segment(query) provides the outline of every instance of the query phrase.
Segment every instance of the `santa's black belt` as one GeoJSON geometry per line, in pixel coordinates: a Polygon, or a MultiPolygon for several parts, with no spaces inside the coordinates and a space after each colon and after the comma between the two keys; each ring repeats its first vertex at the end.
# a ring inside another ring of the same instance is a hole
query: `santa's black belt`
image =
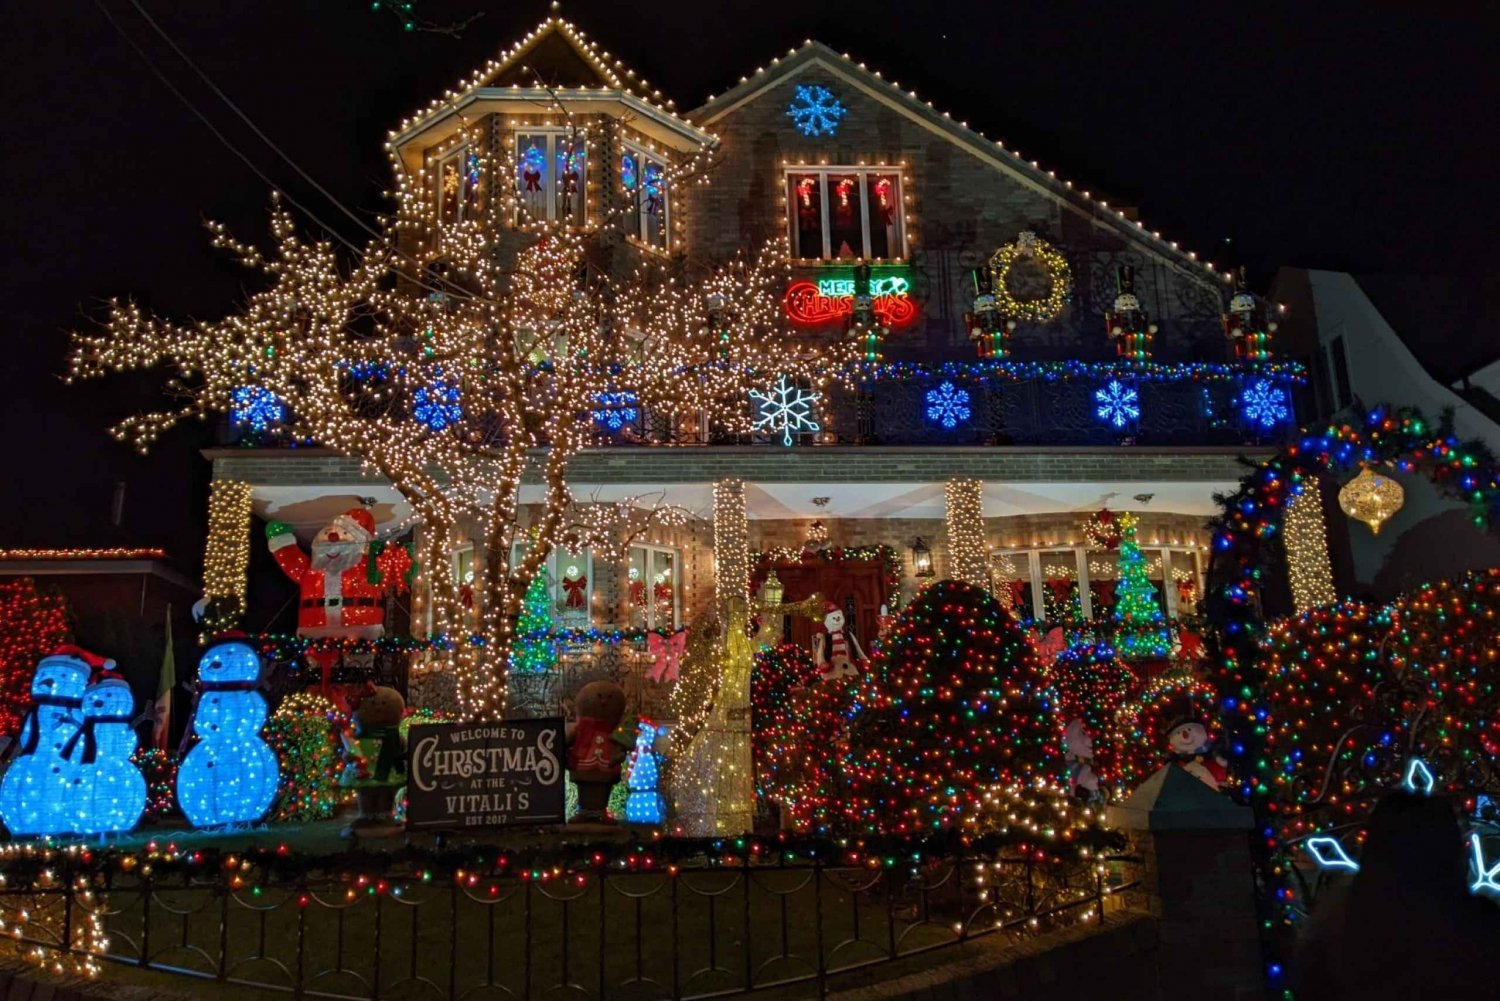
{"type": "Polygon", "coordinates": [[[311,609],[329,607],[374,607],[378,603],[376,599],[367,597],[358,597],[356,598],[308,598],[300,600],[300,607],[304,609],[311,609]]]}

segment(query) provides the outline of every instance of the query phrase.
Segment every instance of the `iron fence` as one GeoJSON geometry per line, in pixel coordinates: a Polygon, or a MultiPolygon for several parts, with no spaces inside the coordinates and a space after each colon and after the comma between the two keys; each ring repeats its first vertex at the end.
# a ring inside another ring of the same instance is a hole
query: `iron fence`
{"type": "Polygon", "coordinates": [[[992,935],[1024,936],[1102,916],[1113,897],[1135,886],[1123,855],[1059,864],[1016,858],[950,857],[916,862],[885,859],[865,867],[809,861],[745,861],[653,872],[604,870],[545,879],[538,874],[462,873],[450,880],[431,880],[415,869],[373,876],[253,882],[253,874],[185,873],[156,877],[140,869],[96,877],[91,892],[53,888],[0,891],[7,910],[27,907],[30,919],[11,929],[18,942],[47,953],[91,955],[101,960],[305,997],[340,999],[528,999],[561,994],[588,999],[696,999],[799,984],[823,998],[831,976],[992,935]]]}

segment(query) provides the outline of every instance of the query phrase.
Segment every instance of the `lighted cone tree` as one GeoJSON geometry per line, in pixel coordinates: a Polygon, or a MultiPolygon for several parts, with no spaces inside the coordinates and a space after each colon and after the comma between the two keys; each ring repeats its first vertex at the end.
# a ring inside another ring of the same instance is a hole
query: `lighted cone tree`
{"type": "Polygon", "coordinates": [[[916,833],[976,822],[986,788],[1032,781],[1054,765],[1058,757],[1037,654],[1021,628],[986,590],[965,582],[946,580],[930,585],[904,610],[875,665],[873,691],[861,693],[848,764],[853,792],[848,803],[867,829],[893,833],[916,833]]]}
{"type": "Polygon", "coordinates": [[[1115,642],[1119,654],[1127,660],[1165,657],[1171,649],[1170,635],[1154,586],[1149,578],[1145,559],[1136,537],[1137,518],[1127,513],[1120,516],[1121,536],[1118,561],[1119,577],[1115,591],[1116,599],[1114,617],[1118,625],[1115,642]]]}
{"type": "Polygon", "coordinates": [[[556,665],[557,653],[551,632],[554,626],[554,621],[548,576],[544,567],[538,569],[526,592],[518,625],[519,635],[513,661],[513,672],[533,674],[546,672],[556,665]]]}
{"type": "MultiPolygon", "coordinates": [[[[400,172],[399,213],[355,255],[346,255],[330,240],[304,238],[281,203],[273,203],[269,252],[240,242],[212,224],[213,242],[263,279],[235,312],[219,320],[182,324],[151,317],[131,302],[115,302],[102,331],[74,334],[71,379],[164,366],[175,406],[125,419],[113,432],[144,450],[179,421],[229,412],[252,396],[290,435],[354,457],[397,488],[421,523],[421,553],[437,636],[476,636],[476,641],[439,645],[434,664],[454,678],[453,709],[468,719],[502,715],[524,596],[555,545],[591,546],[597,559],[618,560],[630,537],[686,512],[632,502],[591,503],[570,493],[567,474],[572,458],[611,433],[594,418],[601,401],[626,399],[669,420],[705,417],[729,430],[750,431],[747,390],[782,376],[816,388],[855,354],[848,342],[787,352],[789,331],[779,303],[786,276],[784,239],[769,243],[756,260],[740,259],[698,282],[684,283],[654,259],[623,279],[600,271],[583,236],[535,220],[523,228],[532,242],[516,250],[517,235],[480,211],[440,226],[424,180],[400,172]],[[472,536],[484,558],[476,561],[472,591],[478,622],[471,627],[458,585],[444,569],[451,549],[472,536]],[[523,508],[519,487],[524,473],[539,481],[538,499],[523,508]],[[513,544],[534,539],[512,563],[513,544]]],[[[514,178],[513,165],[480,161],[472,169],[514,178]]]]}

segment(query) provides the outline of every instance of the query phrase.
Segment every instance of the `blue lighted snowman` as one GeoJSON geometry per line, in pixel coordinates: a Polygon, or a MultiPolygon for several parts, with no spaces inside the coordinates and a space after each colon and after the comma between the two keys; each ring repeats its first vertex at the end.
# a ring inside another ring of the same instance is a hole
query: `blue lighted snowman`
{"type": "Polygon", "coordinates": [[[259,821],[270,807],[278,785],[279,767],[275,754],[259,735],[267,716],[267,704],[257,688],[262,666],[254,649],[243,641],[231,639],[217,642],[204,651],[199,666],[199,693],[193,720],[193,732],[199,740],[181,763],[177,778],[177,800],[191,825],[202,828],[259,821]]]}
{"type": "Polygon", "coordinates": [[[92,672],[89,662],[73,653],[60,651],[41,659],[33,676],[31,687],[33,707],[22,726],[17,755],[0,782],[0,817],[13,835],[50,835],[71,832],[74,812],[70,806],[74,767],[61,751],[81,725],[80,706],[92,672]]]}
{"type": "Polygon", "coordinates": [[[120,833],[134,829],[144,810],[147,791],[144,778],[130,757],[137,748],[137,736],[132,726],[134,698],[127,682],[120,678],[105,678],[88,687],[82,697],[82,725],[63,748],[63,754],[73,766],[73,792],[69,798],[76,817],[71,830],[79,833],[94,834],[120,833]]]}

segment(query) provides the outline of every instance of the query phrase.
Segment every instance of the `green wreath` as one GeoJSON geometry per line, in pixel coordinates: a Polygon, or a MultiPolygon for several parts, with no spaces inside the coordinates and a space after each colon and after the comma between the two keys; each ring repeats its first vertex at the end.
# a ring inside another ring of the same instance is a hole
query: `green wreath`
{"type": "Polygon", "coordinates": [[[1023,231],[1015,242],[1004,245],[994,254],[989,263],[993,278],[995,300],[1003,315],[1009,319],[1040,323],[1050,322],[1060,315],[1068,294],[1071,278],[1071,269],[1064,255],[1030,231],[1023,231]],[[1019,299],[1012,295],[1008,286],[1009,274],[1016,260],[1029,257],[1041,266],[1049,282],[1049,291],[1045,297],[1034,299],[1019,299]]]}

